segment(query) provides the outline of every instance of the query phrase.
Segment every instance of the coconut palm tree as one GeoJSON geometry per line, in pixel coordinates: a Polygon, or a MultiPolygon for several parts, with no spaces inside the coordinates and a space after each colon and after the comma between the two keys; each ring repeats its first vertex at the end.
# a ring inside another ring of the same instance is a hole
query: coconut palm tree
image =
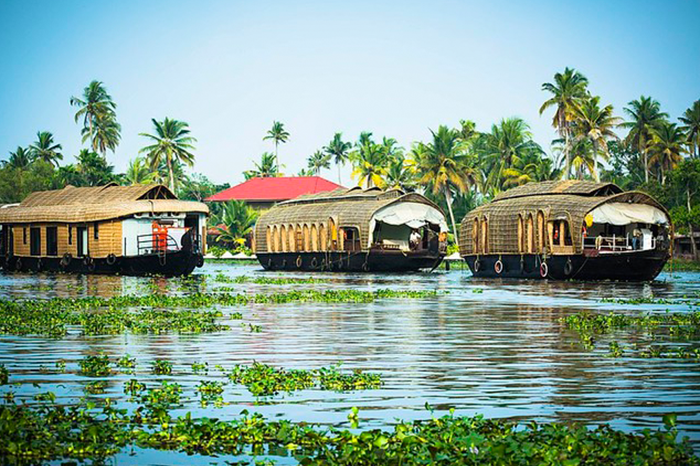
{"type": "Polygon", "coordinates": [[[442,194],[445,198],[452,224],[455,242],[458,242],[457,228],[452,207],[453,195],[452,190],[465,191],[475,182],[473,169],[468,159],[468,155],[464,149],[464,144],[461,140],[459,132],[441,125],[436,132],[431,130],[433,140],[427,144],[416,144],[412,151],[412,160],[411,164],[415,167],[418,183],[431,186],[433,194],[442,194]]]}
{"type": "Polygon", "coordinates": [[[630,118],[630,121],[624,122],[619,126],[630,130],[624,142],[629,146],[634,147],[643,157],[643,163],[645,171],[645,182],[649,182],[649,161],[648,146],[653,136],[652,130],[668,118],[668,114],[661,112],[659,102],[649,97],[642,96],[637,100],[633,100],[628,103],[629,107],[625,107],[624,110],[630,118]]]}
{"type": "Polygon", "coordinates": [[[416,189],[416,178],[414,173],[406,162],[404,155],[402,154],[390,161],[386,174],[386,187],[389,188],[402,190],[406,192],[413,191],[416,189]]]}
{"type": "Polygon", "coordinates": [[[556,107],[555,113],[552,122],[552,126],[556,128],[561,137],[564,141],[564,158],[565,162],[564,177],[568,179],[571,166],[571,158],[569,154],[571,146],[571,126],[573,110],[582,101],[586,99],[588,81],[586,77],[577,71],[567,67],[564,72],[555,74],[553,83],[547,82],[542,85],[542,90],[549,92],[553,95],[541,105],[539,111],[540,115],[550,107],[556,107]]]}
{"type": "Polygon", "coordinates": [[[683,155],[686,151],[687,137],[683,130],[675,124],[668,122],[664,122],[652,129],[652,138],[648,148],[650,155],[649,161],[650,165],[659,167],[660,182],[664,185],[666,181],[666,174],[678,165],[683,159],[683,155]]]}
{"type": "Polygon", "coordinates": [[[31,155],[34,160],[43,160],[53,165],[58,166],[58,161],[63,159],[63,155],[61,153],[62,146],[54,142],[52,133],[45,131],[41,131],[37,133],[37,141],[32,144],[29,148],[31,155]]]}
{"type": "Polygon", "coordinates": [[[560,175],[560,170],[554,167],[553,160],[541,153],[534,151],[530,151],[517,158],[512,165],[504,170],[504,179],[503,184],[504,188],[508,188],[522,185],[527,183],[557,179],[560,175]]]}
{"type": "Polygon", "coordinates": [[[173,170],[173,163],[176,162],[187,164],[191,167],[194,163],[195,156],[191,151],[195,149],[193,144],[197,140],[190,135],[189,127],[187,123],[166,117],[162,122],[152,119],[155,130],[155,134],[143,133],[139,134],[149,139],[154,143],[141,149],[138,153],[145,153],[152,169],[156,169],[163,161],[167,167],[169,186],[171,191],[175,192],[175,182],[173,170]]]}
{"type": "Polygon", "coordinates": [[[690,108],[685,111],[683,116],[678,119],[684,124],[682,128],[686,133],[689,147],[689,151],[694,158],[700,156],[700,100],[696,100],[690,108]]]}
{"type": "Polygon", "coordinates": [[[245,239],[252,231],[258,217],[258,213],[250,207],[243,201],[234,200],[228,202],[224,205],[221,217],[221,225],[216,227],[219,233],[215,241],[234,246],[241,246],[245,243],[245,239]]]}
{"type": "Polygon", "coordinates": [[[82,141],[90,140],[92,149],[101,153],[105,157],[107,149],[114,151],[119,143],[121,127],[116,120],[116,105],[101,81],[93,80],[83,91],[83,98],[71,97],[70,102],[71,106],[79,107],[74,117],[76,123],[81,119],[83,120],[82,141]]]}
{"type": "Polygon", "coordinates": [[[334,162],[338,169],[338,183],[342,185],[341,176],[341,165],[345,165],[348,160],[350,151],[352,147],[351,143],[342,141],[342,133],[335,133],[333,138],[327,146],[323,147],[323,150],[332,157],[334,162]]]}
{"type": "Polygon", "coordinates": [[[146,160],[142,157],[136,157],[129,162],[129,165],[124,176],[124,180],[131,185],[146,184],[154,183],[157,173],[149,167],[146,160]]]}
{"type": "Polygon", "coordinates": [[[278,156],[278,145],[281,143],[286,143],[290,135],[284,128],[284,124],[277,121],[273,121],[272,127],[267,133],[263,140],[273,140],[275,145],[275,162],[278,168],[280,167],[278,156]]]}
{"type": "Polygon", "coordinates": [[[386,168],[389,160],[387,156],[386,148],[381,145],[374,142],[371,137],[371,133],[362,133],[356,144],[356,149],[350,155],[350,159],[352,163],[353,167],[352,177],[357,179],[359,187],[365,184],[367,188],[376,186],[381,187],[384,185],[384,177],[386,173],[386,168]]]}
{"type": "Polygon", "coordinates": [[[594,161],[593,168],[593,177],[596,182],[600,181],[597,158],[599,154],[606,161],[609,157],[607,141],[619,139],[613,129],[621,123],[622,119],[613,115],[613,105],[608,105],[602,108],[600,106],[600,97],[596,96],[585,100],[573,109],[573,127],[577,138],[586,138],[590,140],[593,146],[594,161]]]}
{"type": "Polygon", "coordinates": [[[255,169],[246,171],[243,173],[246,180],[256,177],[272,177],[279,176],[279,171],[277,166],[275,163],[275,155],[265,151],[261,156],[260,163],[254,162],[255,169]]]}
{"type": "Polygon", "coordinates": [[[14,152],[10,152],[10,155],[7,161],[4,161],[4,166],[8,166],[14,168],[23,169],[27,169],[33,160],[31,153],[31,151],[20,146],[19,145],[14,152]]]}
{"type": "Polygon", "coordinates": [[[532,134],[526,122],[520,118],[512,117],[501,120],[498,124],[492,125],[491,132],[484,135],[479,150],[487,169],[487,176],[486,185],[487,189],[493,192],[497,192],[504,188],[505,171],[516,163],[522,158],[531,153],[543,154],[542,148],[532,140],[532,134]]]}
{"type": "Polygon", "coordinates": [[[320,150],[318,150],[308,158],[308,168],[316,175],[320,174],[322,168],[329,169],[330,167],[331,156],[327,153],[320,150]]]}

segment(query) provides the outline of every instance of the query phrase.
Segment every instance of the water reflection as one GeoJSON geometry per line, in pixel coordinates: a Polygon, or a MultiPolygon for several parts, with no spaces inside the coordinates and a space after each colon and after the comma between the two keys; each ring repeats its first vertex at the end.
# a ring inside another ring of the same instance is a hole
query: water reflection
{"type": "MultiPolygon", "coordinates": [[[[63,339],[0,336],[0,359],[24,385],[16,390],[18,399],[28,399],[38,391],[54,390],[62,401],[76,401],[89,379],[78,374],[76,360],[103,351],[115,359],[128,353],[137,358],[137,375],[115,375],[103,396],[126,402],[121,386],[128,378],[174,380],[184,385],[189,398],[182,412],[226,418],[238,415],[245,406],[269,416],[346,426],[349,408],[359,406],[364,427],[386,426],[396,418],[415,419],[428,417],[423,405],[428,402],[439,411],[455,407],[458,414],[557,421],[608,422],[615,427],[630,430],[660,427],[662,414],[676,412],[681,433],[700,445],[700,362],[608,357],[605,336],[594,351],[583,350],[576,335],[565,329],[558,319],[581,310],[640,312],[666,310],[687,311],[688,305],[625,305],[600,302],[604,298],[662,297],[671,299],[700,293],[700,275],[688,273],[665,274],[652,284],[558,282],[473,279],[467,271],[457,269],[429,274],[363,275],[314,274],[329,282],[300,285],[276,285],[220,283],[215,276],[271,276],[255,266],[209,264],[197,275],[187,280],[106,276],[0,274],[0,296],[6,298],[112,296],[127,294],[209,292],[223,286],[244,293],[265,293],[306,287],[316,289],[436,289],[442,293],[438,297],[420,300],[388,300],[365,304],[308,303],[220,308],[224,315],[239,311],[244,321],[229,320],[230,330],[206,335],[129,335],[85,337],[75,328],[63,339]],[[387,384],[381,389],[348,394],[310,390],[276,397],[268,404],[258,406],[244,387],[227,386],[223,397],[232,404],[220,409],[201,408],[193,387],[206,376],[192,375],[189,364],[208,361],[211,379],[221,377],[213,367],[258,361],[291,368],[311,368],[342,362],[344,368],[382,371],[387,384]],[[148,364],[156,357],[176,362],[173,376],[150,376],[148,364]],[[65,374],[53,370],[58,359],[68,362],[65,374]],[[252,333],[240,323],[261,325],[262,333],[252,333]],[[32,388],[31,383],[41,383],[41,389],[32,388]]],[[[645,334],[631,335],[625,342],[648,346],[652,339],[645,334]]],[[[171,453],[164,453],[154,461],[170,463],[171,453]]],[[[289,273],[280,276],[309,276],[289,273]]]]}

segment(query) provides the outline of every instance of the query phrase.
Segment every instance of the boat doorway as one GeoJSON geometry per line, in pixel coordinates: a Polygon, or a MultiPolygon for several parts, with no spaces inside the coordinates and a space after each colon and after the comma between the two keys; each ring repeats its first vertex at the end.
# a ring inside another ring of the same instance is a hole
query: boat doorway
{"type": "Polygon", "coordinates": [[[84,257],[88,255],[88,232],[87,227],[76,227],[77,237],[77,257],[84,257]]]}

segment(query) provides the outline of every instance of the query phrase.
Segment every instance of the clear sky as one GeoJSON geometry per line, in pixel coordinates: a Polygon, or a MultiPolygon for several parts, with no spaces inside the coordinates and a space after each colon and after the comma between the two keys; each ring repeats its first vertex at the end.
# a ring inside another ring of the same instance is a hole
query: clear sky
{"type": "MultiPolygon", "coordinates": [[[[521,116],[531,125],[536,140],[548,150],[553,136],[550,113],[540,117],[537,110],[546,97],[540,85],[566,66],[574,67],[589,77],[591,90],[621,113],[628,100],[651,94],[674,119],[700,97],[700,0],[634,1],[395,1],[295,1],[72,1],[0,0],[0,160],[19,145],[30,145],[38,130],[50,130],[63,146],[67,163],[80,148],[80,135],[68,100],[94,79],[103,81],[118,105],[118,119],[122,125],[122,144],[108,158],[121,172],[146,142],[137,133],[151,131],[150,119],[168,117],[187,121],[198,140],[196,170],[216,182],[238,182],[264,150],[272,150],[272,142],[261,140],[275,119],[283,122],[292,137],[279,151],[287,173],[296,173],[310,154],[327,143],[337,130],[354,141],[362,130],[396,138],[407,149],[414,140],[428,140],[430,129],[442,124],[456,126],[461,118],[474,120],[481,131],[505,116],[521,116]]],[[[323,175],[336,181],[334,168],[323,175]]],[[[343,181],[348,184],[348,168],[343,181]]]]}

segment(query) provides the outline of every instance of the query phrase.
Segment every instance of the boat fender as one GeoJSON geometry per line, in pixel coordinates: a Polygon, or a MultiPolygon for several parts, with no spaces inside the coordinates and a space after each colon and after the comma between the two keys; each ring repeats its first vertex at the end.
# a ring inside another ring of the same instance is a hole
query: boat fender
{"type": "Polygon", "coordinates": [[[297,268],[301,268],[302,264],[302,259],[300,255],[298,255],[295,263],[297,268]]]}
{"type": "Polygon", "coordinates": [[[269,258],[267,263],[267,267],[269,270],[273,270],[273,262],[272,258],[269,258]]]}
{"type": "Polygon", "coordinates": [[[72,255],[69,253],[65,253],[62,257],[60,264],[63,268],[65,268],[69,266],[72,260],[72,255]]]}
{"type": "Polygon", "coordinates": [[[42,267],[42,261],[40,257],[39,259],[37,259],[36,267],[36,271],[38,272],[41,271],[42,267]]]}
{"type": "Polygon", "coordinates": [[[564,271],[565,275],[567,275],[567,276],[571,274],[573,270],[573,266],[570,258],[568,258],[566,264],[565,262],[564,271]]]}
{"type": "Polygon", "coordinates": [[[93,271],[95,270],[95,264],[94,260],[91,260],[87,266],[88,271],[92,272],[93,271]]]}
{"type": "Polygon", "coordinates": [[[166,256],[164,255],[160,256],[159,257],[159,263],[161,266],[165,266],[167,261],[166,256]]]}
{"type": "Polygon", "coordinates": [[[85,256],[85,257],[83,260],[83,264],[86,266],[88,266],[94,262],[92,258],[89,256],[85,256]]]}
{"type": "Polygon", "coordinates": [[[283,259],[281,265],[282,269],[286,268],[286,259],[283,259]]]}
{"type": "Polygon", "coordinates": [[[204,259],[203,255],[199,254],[198,257],[196,266],[199,268],[201,268],[204,264],[204,259]]]}
{"type": "Polygon", "coordinates": [[[325,270],[327,265],[325,259],[322,259],[321,262],[321,270],[325,270]]]}
{"type": "Polygon", "coordinates": [[[503,271],[503,264],[501,260],[500,259],[496,261],[494,265],[494,271],[498,274],[500,275],[503,271]]]}
{"type": "Polygon", "coordinates": [[[364,262],[362,266],[362,270],[365,272],[368,272],[369,270],[369,266],[367,262],[364,262]]]}
{"type": "Polygon", "coordinates": [[[521,256],[520,261],[520,271],[522,274],[525,270],[525,261],[524,256],[521,256]]]}
{"type": "Polygon", "coordinates": [[[546,262],[542,262],[540,266],[540,274],[542,278],[546,278],[548,275],[548,266],[546,262]]]}
{"type": "Polygon", "coordinates": [[[109,254],[106,259],[106,263],[109,265],[113,265],[115,264],[117,259],[115,255],[113,254],[109,254]]]}
{"type": "Polygon", "coordinates": [[[312,268],[316,268],[318,264],[317,258],[315,257],[313,257],[310,264],[312,268]]]}
{"type": "Polygon", "coordinates": [[[480,270],[481,262],[478,258],[476,259],[475,259],[473,267],[474,271],[474,272],[478,272],[480,270]]]}
{"type": "Polygon", "coordinates": [[[22,267],[22,262],[20,258],[17,258],[16,262],[15,260],[15,268],[17,271],[21,271],[22,267]]]}

